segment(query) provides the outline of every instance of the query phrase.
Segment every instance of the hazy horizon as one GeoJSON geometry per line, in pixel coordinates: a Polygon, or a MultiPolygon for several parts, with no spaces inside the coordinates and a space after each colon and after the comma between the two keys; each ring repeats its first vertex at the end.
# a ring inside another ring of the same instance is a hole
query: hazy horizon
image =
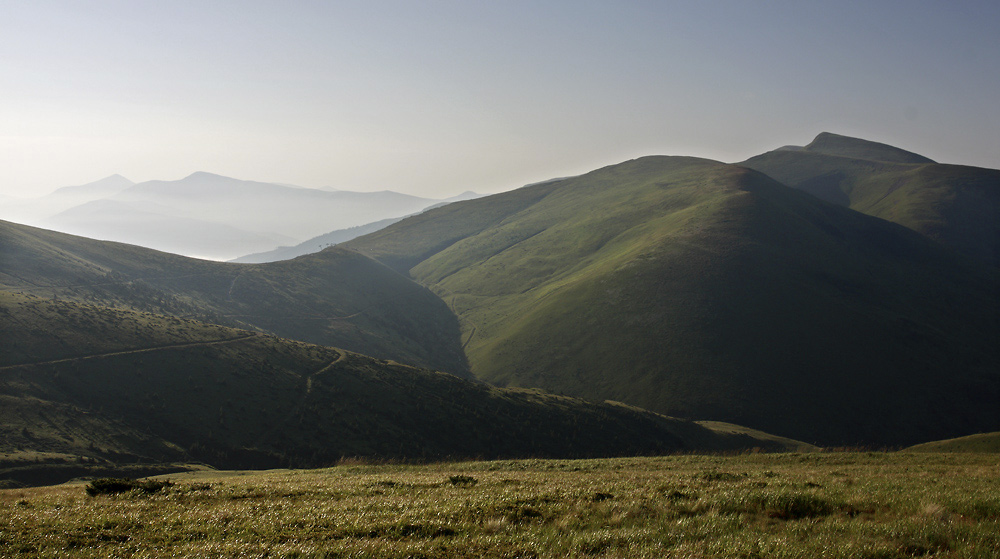
{"type": "Polygon", "coordinates": [[[63,0],[26,3],[5,8],[0,43],[8,55],[0,59],[0,155],[0,194],[27,197],[120,174],[135,182],[181,179],[197,170],[247,180],[359,191],[389,190],[439,199],[470,190],[488,194],[649,154],[688,155],[732,162],[787,144],[804,145],[824,130],[894,145],[942,162],[1000,168],[1000,114],[994,101],[1000,85],[1000,43],[994,37],[1000,6],[981,3],[883,2],[867,4],[641,2],[513,2],[500,5],[445,2],[317,3],[290,7],[268,2],[168,3],[97,1],[84,5],[63,0]]]}

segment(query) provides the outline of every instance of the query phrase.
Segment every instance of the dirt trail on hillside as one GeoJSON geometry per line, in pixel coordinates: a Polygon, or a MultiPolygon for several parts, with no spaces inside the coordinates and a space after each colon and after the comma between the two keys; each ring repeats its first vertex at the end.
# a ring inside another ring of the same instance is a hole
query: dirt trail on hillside
{"type": "Polygon", "coordinates": [[[260,448],[264,442],[270,439],[274,434],[278,432],[296,416],[304,406],[311,393],[313,384],[313,378],[327,371],[343,360],[346,356],[345,352],[337,350],[338,356],[326,365],[305,377],[305,390],[296,405],[291,408],[285,416],[256,440],[254,444],[254,448],[260,448]]]}
{"type": "Polygon", "coordinates": [[[75,284],[61,285],[39,285],[9,273],[7,274],[31,285],[23,286],[6,286],[0,287],[0,291],[12,292],[14,293],[23,291],[38,290],[49,290],[79,288],[129,284],[138,281],[167,281],[177,279],[219,275],[214,272],[204,272],[202,273],[188,274],[169,276],[132,277],[128,278],[106,281],[99,281],[75,284]]]}
{"type": "Polygon", "coordinates": [[[330,369],[345,358],[345,353],[338,351],[338,357],[322,368],[309,375],[306,379],[307,388],[306,391],[306,396],[311,393],[312,388],[313,378],[325,372],[330,369]]]}
{"type": "Polygon", "coordinates": [[[0,370],[5,370],[23,367],[54,364],[85,360],[136,354],[171,349],[216,345],[235,342],[262,335],[254,333],[237,337],[203,342],[184,342],[122,351],[101,353],[44,361],[11,365],[0,366],[0,370]]]}

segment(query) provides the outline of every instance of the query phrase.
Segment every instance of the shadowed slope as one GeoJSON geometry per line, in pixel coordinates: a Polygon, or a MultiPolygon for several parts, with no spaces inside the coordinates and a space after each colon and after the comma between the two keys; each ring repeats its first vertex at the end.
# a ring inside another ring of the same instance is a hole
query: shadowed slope
{"type": "Polygon", "coordinates": [[[923,443],[904,449],[910,452],[932,452],[936,453],[943,452],[982,453],[1000,453],[1000,431],[991,433],[982,433],[951,439],[923,443]]]}
{"type": "Polygon", "coordinates": [[[467,366],[459,344],[458,325],[448,308],[432,293],[374,261],[351,251],[336,249],[281,262],[252,265],[230,264],[197,260],[118,243],[103,242],[0,221],[0,287],[40,295],[193,318],[226,325],[255,329],[319,344],[333,345],[368,354],[465,375],[467,366]]]}
{"type": "Polygon", "coordinates": [[[409,272],[443,297],[461,318],[473,374],[501,385],[534,386],[589,398],[611,398],[673,415],[730,421],[801,439],[826,443],[898,443],[925,439],[928,433],[965,433],[977,425],[1000,425],[997,349],[996,275],[965,261],[902,227],[823,203],[747,169],[694,158],[646,157],[520,193],[537,200],[502,219],[477,218],[492,198],[453,208],[458,223],[486,223],[432,253],[421,239],[407,256],[407,242],[430,236],[432,229],[447,230],[449,216],[437,215],[434,225],[407,220],[348,245],[395,263],[418,261],[409,272]]]}
{"type": "Polygon", "coordinates": [[[343,456],[373,456],[410,458],[552,456],[566,457],[652,454],[682,450],[717,450],[747,448],[786,449],[800,444],[761,435],[722,432],[621,405],[589,402],[532,391],[500,389],[449,375],[378,360],[350,352],[166,316],[0,292],[0,403],[0,453],[48,453],[116,462],[201,460],[218,467],[240,468],[265,466],[330,464],[343,456]]]}
{"type": "Polygon", "coordinates": [[[920,156],[881,144],[824,133],[803,150],[793,151],[779,149],[743,161],[740,165],[760,171],[791,187],[807,192],[825,200],[903,225],[962,253],[992,265],[1000,264],[1000,170],[936,163],[920,156]]]}

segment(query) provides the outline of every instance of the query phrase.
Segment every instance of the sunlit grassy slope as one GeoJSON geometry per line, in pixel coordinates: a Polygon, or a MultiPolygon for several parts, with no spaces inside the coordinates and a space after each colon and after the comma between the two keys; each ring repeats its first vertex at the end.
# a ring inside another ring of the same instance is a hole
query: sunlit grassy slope
{"type": "Polygon", "coordinates": [[[811,193],[822,199],[906,226],[962,253],[992,265],[1000,265],[1000,170],[934,163],[929,159],[881,144],[824,133],[801,151],[777,150],[754,157],[739,164],[762,172],[789,186],[811,193]]]}
{"type": "Polygon", "coordinates": [[[479,199],[454,203],[410,217],[389,227],[365,236],[363,241],[350,241],[342,245],[353,249],[382,262],[405,275],[415,265],[460,241],[494,227],[500,226],[513,216],[528,209],[559,187],[561,181],[556,180],[479,199]]]}
{"type": "Polygon", "coordinates": [[[595,403],[528,390],[508,390],[336,349],[173,317],[0,292],[0,453],[32,457],[39,453],[120,463],[198,460],[220,467],[247,467],[331,464],[343,456],[371,456],[416,459],[451,457],[559,457],[651,454],[687,450],[718,450],[760,447],[773,450],[803,447],[800,443],[765,436],[712,429],[618,404],[595,403]]]}
{"type": "Polygon", "coordinates": [[[263,264],[234,264],[197,260],[123,244],[98,241],[0,221],[0,289],[30,293],[43,297],[93,303],[192,318],[225,325],[258,330],[313,343],[343,347],[353,351],[465,375],[468,367],[461,349],[457,322],[447,307],[434,294],[376,262],[349,251],[335,249],[282,262],[263,264]]]}
{"type": "Polygon", "coordinates": [[[1000,361],[997,350],[997,275],[902,227],[820,201],[746,168],[693,158],[648,157],[600,169],[581,176],[431,211],[347,244],[409,273],[442,297],[460,317],[473,374],[487,381],[509,386],[533,386],[589,398],[610,398],[673,415],[729,421],[800,439],[830,444],[899,444],[1000,426],[1000,361]]]}
{"type": "Polygon", "coordinates": [[[645,559],[763,557],[779,559],[902,559],[919,557],[994,558],[1000,545],[1000,487],[995,458],[979,455],[813,453],[805,455],[682,456],[571,461],[545,460],[445,463],[422,466],[341,466],[325,470],[242,473],[203,472],[196,475],[169,476],[173,484],[155,493],[87,496],[83,484],[0,491],[0,555],[7,557],[342,557],[382,559],[627,557],[645,559]]]}

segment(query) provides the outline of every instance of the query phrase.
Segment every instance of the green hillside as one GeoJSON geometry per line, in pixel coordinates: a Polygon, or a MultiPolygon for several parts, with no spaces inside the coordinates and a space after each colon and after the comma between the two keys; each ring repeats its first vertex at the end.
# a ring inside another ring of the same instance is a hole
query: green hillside
{"type": "Polygon", "coordinates": [[[347,456],[422,459],[449,457],[569,457],[653,454],[686,450],[778,449],[799,448],[801,443],[727,429],[712,429],[618,404],[590,402],[528,390],[507,390],[341,350],[173,317],[0,292],[0,456],[0,467],[15,465],[39,467],[35,460],[51,464],[121,464],[202,461],[214,466],[232,468],[325,465],[347,456]]]}
{"type": "Polygon", "coordinates": [[[557,188],[561,181],[556,180],[473,200],[453,203],[442,207],[429,210],[366,236],[364,241],[343,243],[342,246],[352,248],[385,264],[404,275],[414,266],[453,244],[490,228],[503,224],[506,220],[531,207],[557,188]]]}
{"type": "Polygon", "coordinates": [[[1000,361],[994,340],[998,339],[996,273],[963,259],[903,227],[822,202],[746,168],[693,158],[645,157],[572,178],[431,211],[345,245],[404,271],[442,297],[460,318],[473,375],[506,386],[530,386],[592,399],[613,399],[671,415],[728,421],[823,444],[901,444],[967,432],[974,426],[1000,427],[1000,361]]]}
{"type": "Polygon", "coordinates": [[[458,324],[450,311],[435,295],[375,261],[347,250],[335,249],[286,261],[263,264],[233,264],[192,259],[124,244],[98,241],[0,221],[0,289],[25,292],[44,297],[105,305],[197,319],[218,324],[251,329],[318,344],[331,345],[374,356],[465,375],[468,367],[461,349],[458,324]]]}
{"type": "Polygon", "coordinates": [[[974,453],[1000,453],[1000,431],[990,433],[982,433],[951,439],[929,442],[915,445],[905,450],[912,452],[928,452],[932,453],[951,452],[974,453]]]}
{"type": "Polygon", "coordinates": [[[824,200],[903,225],[962,253],[992,265],[1000,265],[1000,170],[934,163],[929,159],[882,144],[824,133],[802,150],[775,150],[744,161],[740,165],[760,171],[791,187],[808,192],[824,200]]]}

